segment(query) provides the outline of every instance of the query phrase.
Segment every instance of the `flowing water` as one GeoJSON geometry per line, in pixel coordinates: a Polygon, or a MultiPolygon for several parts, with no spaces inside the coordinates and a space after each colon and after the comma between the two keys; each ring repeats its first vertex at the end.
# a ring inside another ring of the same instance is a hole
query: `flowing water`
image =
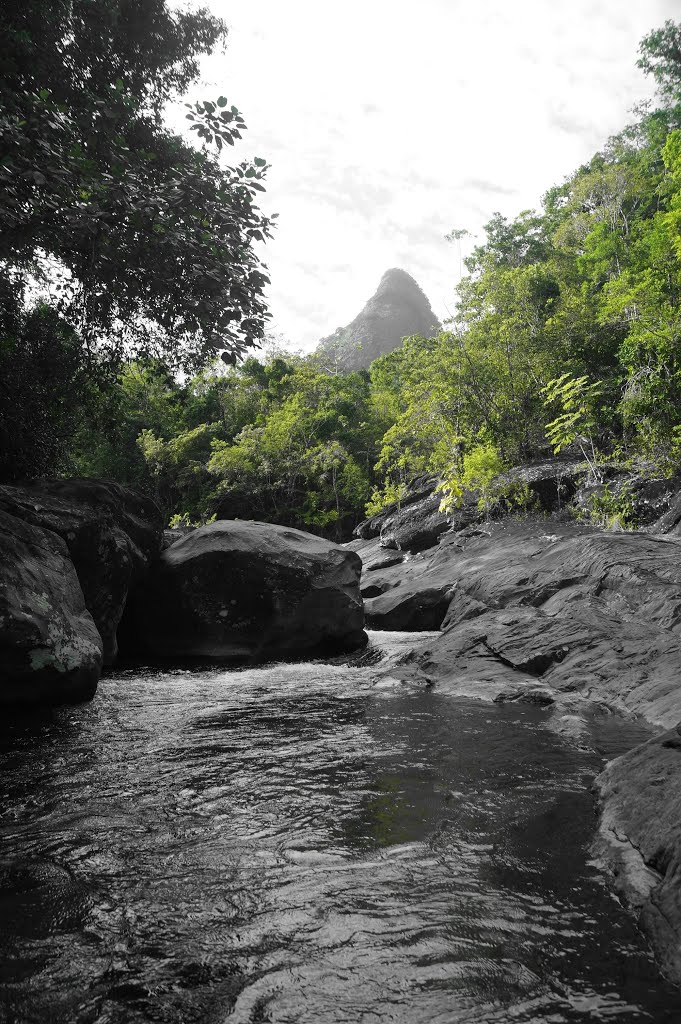
{"type": "Polygon", "coordinates": [[[326,1024],[366,1022],[486,1022],[675,1022],[681,1020],[681,993],[661,980],[642,936],[609,890],[607,879],[588,857],[596,823],[589,786],[605,759],[645,738],[640,729],[608,715],[592,720],[590,744],[569,743],[551,727],[552,710],[530,706],[493,705],[393,684],[370,662],[412,643],[414,635],[374,634],[374,657],[347,664],[280,665],[233,671],[218,669],[120,671],[103,680],[94,703],[4,725],[1,732],[0,1019],[9,1022],[132,1024],[144,1021],[326,1024]]]}

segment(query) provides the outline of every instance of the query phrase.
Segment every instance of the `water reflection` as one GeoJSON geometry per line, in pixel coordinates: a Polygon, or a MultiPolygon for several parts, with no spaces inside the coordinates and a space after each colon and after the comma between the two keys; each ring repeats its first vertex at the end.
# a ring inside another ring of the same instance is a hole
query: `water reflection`
{"type": "Polygon", "coordinates": [[[3,773],[0,944],[3,962],[0,1018],[9,1022],[271,1022],[456,1021],[477,1022],[678,1021],[679,995],[660,980],[640,937],[587,858],[594,817],[587,784],[602,763],[595,754],[569,746],[546,726],[546,710],[492,705],[374,686],[376,667],[369,664],[290,665],[229,672],[123,672],[105,681],[95,703],[5,729],[0,750],[3,773]]]}

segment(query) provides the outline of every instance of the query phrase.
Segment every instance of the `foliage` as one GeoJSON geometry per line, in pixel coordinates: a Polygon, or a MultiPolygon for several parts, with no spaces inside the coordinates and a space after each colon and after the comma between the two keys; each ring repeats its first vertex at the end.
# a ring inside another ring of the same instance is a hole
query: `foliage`
{"type": "Polygon", "coordinates": [[[408,493],[408,487],[402,482],[391,482],[390,477],[385,477],[383,483],[383,487],[375,487],[372,491],[371,497],[365,507],[365,513],[368,518],[375,516],[389,508],[393,507],[400,508],[402,502],[408,493]]]}
{"type": "Polygon", "coordinates": [[[5,306],[4,329],[0,335],[0,479],[11,481],[25,477],[38,476],[66,466],[68,449],[80,421],[80,406],[87,398],[86,376],[80,339],[55,311],[44,305],[39,305],[29,312],[14,309],[13,316],[8,316],[9,303],[5,306]]]}
{"type": "MultiPolygon", "coordinates": [[[[541,208],[510,218],[496,212],[467,259],[453,316],[436,338],[413,336],[360,373],[325,373],[317,361],[280,350],[238,360],[263,329],[265,275],[252,250],[273,226],[254,205],[267,167],[262,159],[229,167],[218,162],[242,136],[244,119],[225,99],[187,104],[188,124],[199,150],[168,132],[160,121],[164,103],[194,82],[199,58],[220,40],[224,28],[207,13],[183,14],[160,0],[68,0],[49,5],[32,0],[3,17],[0,189],[0,426],[5,438],[0,468],[6,476],[60,469],[115,477],[152,493],[168,515],[200,523],[215,513],[291,524],[345,539],[357,519],[399,504],[417,476],[438,478],[444,512],[475,495],[487,512],[530,506],[533,499],[521,476],[499,472],[577,446],[595,478],[611,453],[626,463],[647,462],[657,474],[677,471],[681,452],[681,26],[669,21],[642,41],[639,65],[658,85],[658,98],[564,181],[546,191],[541,208]],[[22,305],[43,272],[55,309],[22,305]],[[59,395],[48,394],[40,380],[57,380],[59,395]],[[16,393],[22,408],[3,409],[16,393]]],[[[626,500],[603,490],[593,514],[628,521],[626,500]]],[[[459,244],[467,231],[459,227],[450,237],[459,244]]]]}
{"type": "Polygon", "coordinates": [[[162,110],[168,99],[186,90],[198,74],[198,59],[225,36],[224,25],[203,10],[191,14],[169,8],[164,0],[58,0],[51,4],[31,0],[4,10],[1,23],[0,104],[0,274],[19,294],[36,278],[51,289],[57,310],[91,349],[97,346],[117,358],[133,344],[139,353],[160,355],[175,365],[191,369],[221,349],[229,360],[261,337],[266,311],[262,293],[268,279],[254,252],[253,242],[268,237],[272,223],[253,204],[267,167],[263,159],[223,168],[208,152],[206,144],[234,143],[245,126],[240,113],[223,98],[196,105],[189,116],[205,146],[197,151],[163,127],[162,110]]]}
{"type": "Polygon", "coordinates": [[[597,475],[597,459],[593,435],[597,425],[595,403],[601,392],[602,381],[589,383],[586,376],[576,378],[566,372],[559,377],[551,380],[541,390],[546,397],[546,406],[557,405],[561,411],[557,417],[546,425],[546,434],[553,447],[554,454],[558,454],[569,445],[577,444],[593,476],[597,475]]]}
{"type": "Polygon", "coordinates": [[[630,488],[625,485],[613,491],[607,482],[593,491],[589,497],[586,506],[577,518],[586,519],[594,524],[607,529],[617,528],[626,529],[635,525],[635,511],[630,488]]]}
{"type": "Polygon", "coordinates": [[[492,496],[494,479],[506,468],[498,451],[491,442],[481,442],[463,455],[460,472],[454,471],[443,479],[436,490],[445,494],[439,506],[441,512],[450,513],[461,504],[466,494],[475,494],[480,508],[488,510],[492,496]]]}

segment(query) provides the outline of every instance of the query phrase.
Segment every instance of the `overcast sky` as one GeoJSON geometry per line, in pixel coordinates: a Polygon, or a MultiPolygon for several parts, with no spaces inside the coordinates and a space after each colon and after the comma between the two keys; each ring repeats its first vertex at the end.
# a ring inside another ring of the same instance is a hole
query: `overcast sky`
{"type": "Polygon", "coordinates": [[[681,20],[681,0],[419,0],[343,0],[208,0],[210,8],[230,25],[227,51],[206,61],[204,82],[194,98],[213,98],[223,92],[244,114],[248,129],[237,156],[264,156],[272,165],[261,207],[280,216],[276,238],[264,248],[272,282],[269,295],[273,329],[295,348],[311,349],[319,338],[351,320],[374,291],[385,269],[399,266],[415,276],[441,319],[452,309],[459,272],[458,247],[443,238],[454,227],[482,238],[482,227],[496,210],[509,217],[540,204],[542,194],[588,159],[610,135],[626,125],[632,105],[650,94],[650,85],[635,65],[640,37],[669,18],[681,20]]]}

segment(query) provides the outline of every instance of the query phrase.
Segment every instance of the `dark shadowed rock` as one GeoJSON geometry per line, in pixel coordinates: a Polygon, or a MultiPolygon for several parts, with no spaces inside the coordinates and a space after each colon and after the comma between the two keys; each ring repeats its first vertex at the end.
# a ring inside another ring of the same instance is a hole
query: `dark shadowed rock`
{"type": "Polygon", "coordinates": [[[402,551],[418,552],[431,547],[436,544],[439,536],[451,527],[450,518],[439,510],[442,499],[441,494],[432,494],[406,507],[401,509],[386,517],[380,529],[380,540],[382,546],[402,551]]]}
{"type": "Polygon", "coordinates": [[[677,983],[681,983],[681,735],[674,729],[641,745],[610,763],[595,782],[602,807],[601,839],[596,849],[614,872],[616,889],[638,916],[639,922],[650,938],[665,973],[677,983]]]}
{"type": "Polygon", "coordinates": [[[385,507],[381,512],[358,524],[352,534],[359,539],[366,540],[379,536],[382,528],[386,521],[396,513],[409,507],[432,495],[438,481],[432,477],[428,476],[418,478],[412,482],[406,495],[401,499],[399,503],[395,502],[385,507]]]}
{"type": "Polygon", "coordinates": [[[649,532],[653,534],[657,534],[677,536],[681,535],[681,493],[678,492],[670,497],[668,507],[651,526],[649,532]]]}
{"type": "Polygon", "coordinates": [[[413,278],[401,269],[390,269],[384,274],[375,293],[355,319],[347,326],[339,329],[332,335],[321,340],[317,349],[323,364],[329,368],[347,372],[368,367],[373,360],[397,347],[403,338],[417,334],[430,338],[441,329],[427,298],[413,278]]]}
{"type": "Polygon", "coordinates": [[[586,468],[583,461],[551,459],[529,465],[516,467],[497,476],[494,481],[493,490],[502,494],[506,491],[511,491],[518,485],[526,486],[531,495],[535,498],[536,505],[545,512],[559,511],[568,504],[575,494],[579,483],[585,476],[586,468]]]}
{"type": "Polygon", "coordinates": [[[295,529],[252,521],[222,521],[197,529],[167,548],[154,566],[144,586],[135,595],[129,613],[148,652],[161,657],[201,657],[218,659],[271,658],[325,650],[352,650],[365,642],[363,611],[359,588],[361,562],[357,554],[330,542],[295,529]]]}
{"type": "Polygon", "coordinates": [[[22,521],[0,510],[0,563],[2,570],[0,581],[0,702],[8,703],[56,704],[88,699],[94,695],[102,664],[102,646],[100,637],[90,614],[86,609],[81,588],[64,542],[56,535],[22,521]]]}
{"type": "MultiPolygon", "coordinates": [[[[490,513],[478,499],[478,494],[466,491],[460,505],[446,514],[439,511],[443,495],[436,491],[438,480],[431,477],[424,477],[414,482],[407,496],[397,505],[390,506],[377,515],[359,524],[354,531],[355,536],[366,540],[378,535],[384,547],[410,552],[424,551],[435,546],[444,533],[456,533],[482,522],[490,513]]],[[[520,488],[526,489],[535,509],[550,513],[565,508],[577,492],[579,483],[585,475],[584,462],[553,459],[507,471],[496,477],[490,490],[490,503],[499,507],[494,514],[502,515],[509,504],[513,506],[513,495],[519,493],[520,488]]]]}
{"type": "Polygon", "coordinates": [[[197,527],[175,527],[163,529],[162,548],[164,550],[192,532],[197,527]]]}
{"type": "Polygon", "coordinates": [[[150,562],[160,552],[163,525],[160,512],[153,501],[113,482],[93,479],[75,479],[65,480],[48,478],[30,482],[20,487],[0,486],[0,509],[31,524],[53,532],[65,541],[82,589],[86,604],[102,637],[105,665],[114,662],[117,651],[117,630],[130,586],[143,574],[150,562]]]}

